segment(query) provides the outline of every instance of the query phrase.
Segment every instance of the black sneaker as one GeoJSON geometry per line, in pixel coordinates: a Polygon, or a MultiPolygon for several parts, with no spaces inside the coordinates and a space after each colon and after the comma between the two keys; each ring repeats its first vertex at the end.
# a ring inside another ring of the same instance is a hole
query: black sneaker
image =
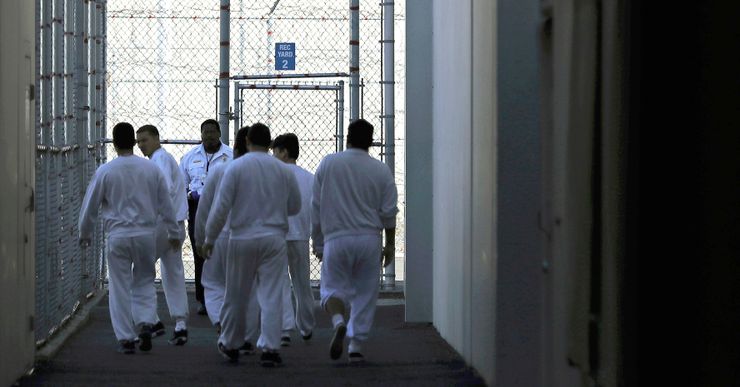
{"type": "Polygon", "coordinates": [[[222,343],[218,342],[217,347],[220,354],[226,359],[235,364],[238,360],[239,354],[239,350],[235,349],[226,349],[223,345],[222,343]]]}
{"type": "Polygon", "coordinates": [[[268,368],[277,366],[282,364],[282,360],[278,352],[263,352],[261,356],[260,361],[261,365],[268,368]]]}
{"type": "Polygon", "coordinates": [[[205,304],[200,304],[198,308],[197,313],[199,315],[207,315],[207,310],[205,306],[205,304]]]}
{"type": "Polygon", "coordinates": [[[152,333],[151,331],[152,338],[166,334],[165,333],[165,328],[162,322],[158,321],[152,328],[152,333]]]}
{"type": "Polygon", "coordinates": [[[361,353],[357,352],[350,352],[348,356],[349,363],[357,364],[358,363],[363,363],[365,360],[364,356],[361,353]]]}
{"type": "Polygon", "coordinates": [[[151,339],[152,337],[152,326],[149,324],[144,324],[141,329],[139,336],[140,339],[139,348],[142,351],[150,351],[152,347],[151,339]]]}
{"type": "Polygon", "coordinates": [[[286,335],[281,337],[281,341],[280,345],[283,347],[287,347],[290,346],[291,340],[290,336],[289,336],[286,335]]]}
{"type": "Polygon", "coordinates": [[[252,355],[254,352],[254,348],[252,344],[248,341],[245,341],[245,342],[238,350],[241,355],[252,355]]]}
{"type": "Polygon", "coordinates": [[[134,341],[128,340],[123,340],[119,342],[119,344],[117,350],[119,353],[128,354],[134,354],[135,352],[135,345],[134,341]]]}
{"type": "Polygon", "coordinates": [[[305,335],[302,335],[302,339],[305,341],[309,341],[312,337],[312,331],[305,335]]]}
{"type": "Polygon", "coordinates": [[[173,336],[169,341],[168,339],[168,343],[172,345],[181,346],[188,342],[188,332],[185,328],[184,330],[175,331],[173,336]]]}
{"type": "Polygon", "coordinates": [[[341,355],[343,350],[343,341],[346,334],[347,328],[345,324],[340,324],[335,330],[334,335],[331,342],[330,349],[330,358],[334,360],[338,359],[341,355]]]}

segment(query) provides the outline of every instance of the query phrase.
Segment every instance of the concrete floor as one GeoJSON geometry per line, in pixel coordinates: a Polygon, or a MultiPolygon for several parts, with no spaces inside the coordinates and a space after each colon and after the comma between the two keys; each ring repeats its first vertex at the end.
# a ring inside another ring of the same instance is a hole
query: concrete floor
{"type": "MultiPolygon", "coordinates": [[[[359,366],[347,364],[346,351],[340,360],[332,361],[328,354],[332,332],[328,317],[317,307],[318,326],[311,341],[304,343],[298,334],[294,334],[292,346],[280,350],[285,365],[272,369],[265,369],[258,364],[259,355],[242,356],[237,364],[227,363],[216,351],[217,335],[206,316],[192,315],[189,322],[189,342],[183,347],[168,346],[166,339],[172,334],[173,322],[169,319],[162,292],[158,293],[159,311],[168,333],[153,340],[153,350],[148,353],[138,352],[133,355],[123,355],[115,352],[116,344],[109,318],[107,297],[91,308],[89,321],[72,336],[50,360],[38,363],[33,374],[20,380],[17,385],[22,386],[52,385],[85,386],[171,385],[184,386],[237,385],[274,386],[484,386],[484,382],[439,335],[431,324],[408,324],[403,321],[404,311],[403,300],[392,295],[380,300],[371,339],[366,346],[367,363],[359,366]]],[[[192,312],[196,309],[193,294],[189,293],[192,312]]]]}

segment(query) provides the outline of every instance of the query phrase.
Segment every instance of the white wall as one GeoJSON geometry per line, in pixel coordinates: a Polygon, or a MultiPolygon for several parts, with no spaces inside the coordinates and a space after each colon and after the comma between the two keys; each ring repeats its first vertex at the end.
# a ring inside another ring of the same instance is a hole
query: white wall
{"type": "Polygon", "coordinates": [[[0,309],[0,342],[2,346],[0,353],[0,385],[10,385],[32,367],[34,354],[34,334],[30,320],[34,312],[34,289],[35,281],[33,219],[30,205],[33,184],[35,146],[33,124],[34,111],[33,102],[30,98],[31,87],[34,83],[34,3],[30,1],[1,1],[0,7],[0,115],[3,119],[0,128],[0,180],[3,185],[3,198],[0,202],[0,309]]]}

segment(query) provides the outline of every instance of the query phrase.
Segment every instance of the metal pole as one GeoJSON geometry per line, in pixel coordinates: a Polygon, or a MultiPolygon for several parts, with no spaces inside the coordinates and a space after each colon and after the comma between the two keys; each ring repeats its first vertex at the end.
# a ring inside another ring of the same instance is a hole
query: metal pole
{"type": "Polygon", "coordinates": [[[337,124],[336,147],[336,151],[339,152],[343,150],[344,144],[344,109],[345,99],[344,101],[345,81],[338,81],[339,89],[337,92],[337,124]]]}
{"type": "Polygon", "coordinates": [[[276,79],[299,78],[337,78],[346,77],[350,76],[346,73],[302,73],[298,74],[292,73],[279,73],[277,74],[268,74],[246,75],[236,75],[231,77],[232,80],[246,80],[269,79],[276,79]]]}
{"type": "Polygon", "coordinates": [[[64,28],[63,24],[64,18],[64,0],[55,0],[53,12],[54,55],[53,84],[54,102],[53,106],[54,126],[53,124],[54,132],[53,140],[55,146],[62,146],[64,143],[64,100],[65,96],[64,91],[64,28]]]}
{"type": "Polygon", "coordinates": [[[230,0],[220,0],[220,46],[219,69],[219,94],[218,121],[221,128],[221,139],[223,143],[228,144],[229,142],[229,75],[229,65],[230,32],[229,28],[230,22],[230,0]]]}
{"type": "Polygon", "coordinates": [[[360,53],[359,46],[360,42],[359,27],[359,0],[350,0],[350,43],[350,62],[349,66],[350,80],[350,122],[359,118],[359,78],[360,64],[359,59],[360,53]]]}
{"type": "Polygon", "coordinates": [[[65,106],[64,125],[66,136],[66,143],[71,144],[77,141],[76,134],[76,130],[73,131],[75,120],[75,103],[74,99],[76,90],[74,80],[74,73],[76,69],[75,40],[74,30],[75,20],[75,4],[70,1],[65,2],[64,20],[65,54],[64,72],[65,94],[65,106]]]}
{"type": "Polygon", "coordinates": [[[241,128],[240,97],[240,91],[238,87],[238,82],[235,81],[233,84],[234,88],[233,113],[234,127],[235,139],[236,137],[236,132],[241,128]]]}
{"type": "Polygon", "coordinates": [[[94,0],[88,3],[89,30],[88,39],[88,47],[89,51],[88,58],[89,63],[88,78],[88,105],[89,111],[88,128],[89,136],[93,142],[100,138],[98,131],[97,133],[95,123],[97,119],[96,111],[97,109],[95,89],[97,82],[95,74],[97,67],[97,46],[95,43],[97,33],[96,16],[97,15],[94,0]]]}
{"type": "MultiPolygon", "coordinates": [[[[382,72],[383,76],[382,84],[383,94],[383,112],[382,119],[384,124],[385,136],[385,161],[395,178],[395,158],[394,125],[395,111],[394,98],[394,1],[387,0],[381,4],[383,7],[383,36],[382,40],[383,54],[384,59],[382,72]]],[[[384,284],[388,287],[395,287],[395,259],[384,270],[384,284]]]]}

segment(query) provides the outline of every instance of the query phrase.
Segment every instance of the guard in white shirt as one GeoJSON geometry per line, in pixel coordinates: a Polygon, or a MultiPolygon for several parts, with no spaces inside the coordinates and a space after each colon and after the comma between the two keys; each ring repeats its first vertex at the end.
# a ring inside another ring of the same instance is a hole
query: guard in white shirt
{"type": "MultiPolygon", "coordinates": [[[[161,259],[161,268],[162,284],[170,314],[176,323],[174,333],[169,343],[175,345],[183,345],[187,342],[188,336],[186,322],[189,314],[182,256],[182,249],[170,249],[167,240],[166,228],[160,222],[157,227],[156,234],[156,240],[157,258],[161,259]]],[[[142,153],[157,165],[166,180],[172,205],[176,212],[176,218],[180,231],[180,237],[181,243],[185,238],[185,227],[184,222],[187,217],[187,205],[185,183],[176,161],[165,149],[161,147],[158,129],[152,125],[144,125],[137,130],[137,144],[142,153]]],[[[153,327],[152,336],[158,336],[165,333],[165,328],[158,315],[156,315],[156,323],[153,327]]]]}
{"type": "Polygon", "coordinates": [[[180,234],[165,178],[154,164],[133,154],[133,148],[136,142],[133,126],[122,121],[113,128],[113,143],[118,157],[98,168],[89,185],[80,209],[79,224],[79,239],[81,247],[89,246],[98,218],[99,208],[107,237],[106,254],[109,272],[109,306],[114,333],[119,341],[119,351],[128,354],[134,353],[135,325],[140,327],[140,351],[151,351],[151,331],[156,313],[156,296],[153,284],[155,273],[155,232],[158,216],[165,227],[171,248],[178,250],[181,246],[180,234]]]}
{"type": "Polygon", "coordinates": [[[373,321],[378,296],[381,259],[386,267],[394,257],[397,204],[397,189],[389,167],[367,154],[372,141],[373,126],[361,118],[351,123],[348,128],[347,150],[326,156],[321,162],[316,172],[312,200],[312,234],[315,253],[322,260],[321,284],[320,289],[322,306],[331,316],[335,332],[330,347],[330,359],[338,359],[342,353],[345,334],[350,338],[348,350],[350,362],[363,362],[362,345],[368,338],[373,321]],[[381,232],[385,230],[386,244],[381,253],[381,232]],[[349,321],[345,322],[344,314],[347,306],[351,307],[349,321]]]}
{"type": "MultiPolygon", "coordinates": [[[[301,192],[302,203],[300,213],[289,218],[289,231],[286,238],[290,276],[284,276],[291,282],[296,301],[295,324],[304,340],[310,340],[315,323],[313,294],[310,284],[310,255],[309,244],[311,221],[310,217],[311,209],[311,198],[315,175],[296,164],[299,154],[299,141],[296,135],[292,133],[287,133],[276,137],[272,146],[274,156],[286,163],[295,175],[301,192]]],[[[290,284],[286,283],[284,287],[288,291],[283,303],[291,303],[290,284]]],[[[284,315],[284,322],[289,319],[284,315]]]]}
{"type": "Polygon", "coordinates": [[[226,263],[226,287],[221,315],[222,332],[218,342],[218,348],[221,354],[232,361],[237,361],[239,354],[238,348],[243,344],[246,327],[244,317],[253,282],[258,280],[257,295],[261,310],[261,335],[256,346],[262,350],[261,360],[262,366],[269,367],[281,364],[282,360],[278,352],[280,342],[283,274],[287,264],[285,236],[288,230],[288,217],[299,213],[301,204],[300,190],[294,175],[286,165],[267,153],[271,142],[269,127],[257,122],[248,130],[247,141],[249,153],[228,165],[223,177],[206,225],[206,238],[203,248],[204,256],[210,256],[215,242],[229,216],[230,235],[226,263]]]}
{"type": "MultiPolygon", "coordinates": [[[[228,218],[225,225],[215,241],[212,254],[204,263],[203,267],[202,280],[207,311],[209,318],[220,334],[221,329],[220,316],[223,303],[226,281],[226,258],[229,236],[229,223],[228,218]]],[[[208,216],[226,167],[228,163],[219,165],[210,171],[205,183],[199,203],[195,221],[195,240],[196,248],[201,251],[205,240],[205,229],[208,216]]],[[[256,312],[252,319],[258,321],[249,321],[247,325],[253,327],[251,332],[247,332],[244,343],[239,349],[240,354],[247,355],[253,353],[254,349],[252,342],[256,342],[256,334],[258,327],[259,308],[256,306],[256,312]]],[[[233,154],[235,160],[247,153],[246,136],[249,127],[243,127],[236,132],[233,154]]],[[[249,298],[256,300],[256,295],[254,294],[249,298]]],[[[256,304],[256,301],[249,304],[256,304]]]]}
{"type": "MultiPolygon", "coordinates": [[[[191,244],[195,247],[194,232],[195,216],[206,178],[210,170],[217,165],[224,164],[233,158],[233,150],[220,140],[221,133],[219,123],[212,119],[207,119],[201,125],[201,139],[202,143],[183,156],[180,161],[180,168],[185,180],[187,191],[188,213],[188,232],[191,244]]],[[[200,304],[197,314],[206,316],[207,312],[201,278],[203,268],[203,259],[194,247],[193,248],[195,271],[196,299],[200,304]]]]}

